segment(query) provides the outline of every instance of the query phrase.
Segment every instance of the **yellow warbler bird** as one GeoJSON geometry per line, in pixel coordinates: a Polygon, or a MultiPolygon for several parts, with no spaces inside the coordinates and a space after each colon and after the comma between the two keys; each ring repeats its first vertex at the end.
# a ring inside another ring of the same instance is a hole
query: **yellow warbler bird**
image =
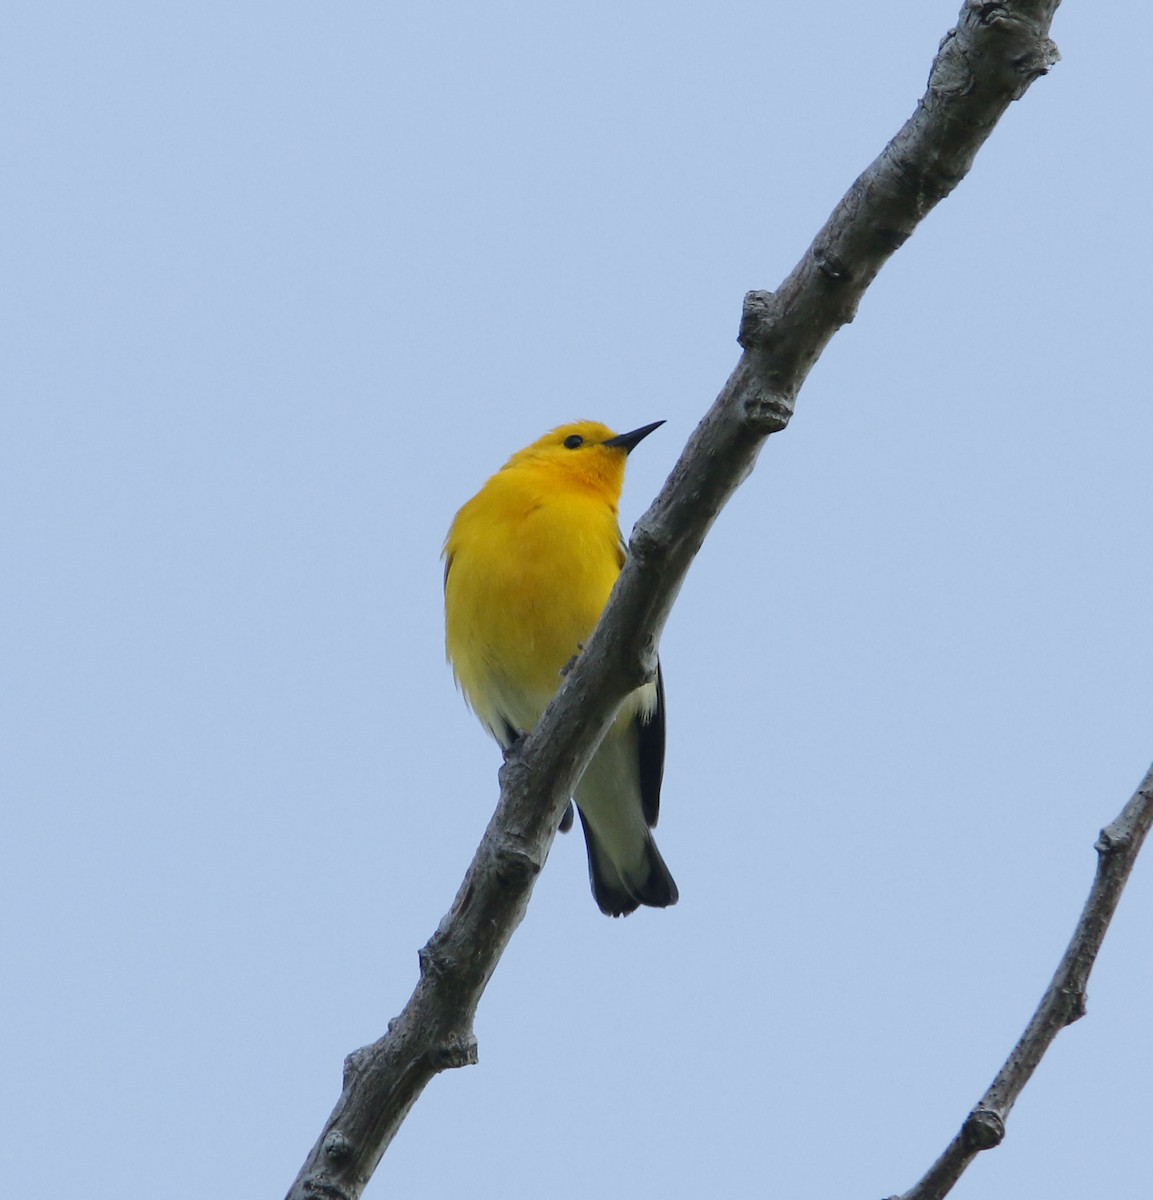
{"type": "MultiPolygon", "coordinates": [[[[445,544],[446,653],[469,706],[505,750],[534,727],[560,685],[562,670],[592,633],[626,557],[617,519],[627,454],[663,421],[618,436],[601,423],[583,421],[556,428],[513,456],[455,516],[445,544]]],[[[665,740],[663,684],[659,677],[627,696],[573,794],[585,834],[592,890],[601,911],[618,917],[643,905],[663,908],[678,901],[678,890],[649,832],[657,822],[665,740]]],[[[560,828],[571,826],[571,807],[560,828]]]]}

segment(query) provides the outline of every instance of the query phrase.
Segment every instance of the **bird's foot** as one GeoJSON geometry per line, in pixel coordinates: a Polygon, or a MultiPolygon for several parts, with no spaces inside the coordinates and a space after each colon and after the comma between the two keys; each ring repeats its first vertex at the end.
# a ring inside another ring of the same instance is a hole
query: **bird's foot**
{"type": "Polygon", "coordinates": [[[511,740],[506,744],[502,745],[502,753],[505,764],[511,759],[519,755],[528,734],[521,732],[513,735],[511,740]]]}

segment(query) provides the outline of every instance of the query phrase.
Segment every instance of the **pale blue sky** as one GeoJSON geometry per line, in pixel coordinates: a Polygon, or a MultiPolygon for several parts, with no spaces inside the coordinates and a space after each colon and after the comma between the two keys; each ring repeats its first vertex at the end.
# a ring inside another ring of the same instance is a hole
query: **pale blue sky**
{"type": "MultiPolygon", "coordinates": [[[[25,5],[9,16],[0,54],[3,164],[2,640],[0,1145],[28,1200],[119,1197],[282,1196],[338,1094],[343,1055],[380,1034],[415,982],[416,952],[445,912],[494,804],[499,754],[464,708],[442,658],[439,546],[454,511],[511,452],[559,422],[588,416],[622,429],[668,420],[631,458],[622,516],[639,516],[733,364],[742,293],[779,282],[844,190],[913,108],[958,0],[849,5],[284,3],[25,5]]],[[[1009,111],[968,178],[892,261],[812,374],[791,429],[771,442],[696,562],[663,640],[670,741],[659,843],[682,889],[678,907],[611,922],[594,908],[579,837],[560,840],[479,1012],[480,1066],[432,1082],[366,1195],[539,1197],[884,1196],[907,1188],[942,1148],[1013,1044],[1064,947],[1092,877],[1096,831],[1119,810],[1153,756],[1148,137],[1150,9],[1068,0],[1053,29],[1064,61],[1009,111]]],[[[1153,865],[1141,862],[1092,980],[1088,1019],[1064,1033],[1011,1117],[1006,1144],[974,1165],[954,1195],[983,1200],[1145,1195],[1153,1081],[1153,865]]]]}

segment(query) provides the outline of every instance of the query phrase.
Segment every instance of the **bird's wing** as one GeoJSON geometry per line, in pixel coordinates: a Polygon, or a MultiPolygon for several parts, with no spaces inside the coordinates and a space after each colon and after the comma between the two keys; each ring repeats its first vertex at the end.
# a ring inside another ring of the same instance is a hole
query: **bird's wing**
{"type": "MultiPolygon", "coordinates": [[[[656,684],[656,705],[646,714],[637,713],[636,722],[638,742],[642,810],[649,828],[654,827],[658,819],[665,750],[665,701],[662,672],[658,661],[656,684]]],[[[628,553],[628,545],[622,534],[618,543],[619,566],[623,569],[628,553]]]]}
{"type": "Polygon", "coordinates": [[[648,714],[638,713],[636,723],[638,739],[639,764],[642,810],[649,828],[657,825],[665,750],[665,700],[662,671],[658,662],[656,685],[656,704],[648,714]]]}

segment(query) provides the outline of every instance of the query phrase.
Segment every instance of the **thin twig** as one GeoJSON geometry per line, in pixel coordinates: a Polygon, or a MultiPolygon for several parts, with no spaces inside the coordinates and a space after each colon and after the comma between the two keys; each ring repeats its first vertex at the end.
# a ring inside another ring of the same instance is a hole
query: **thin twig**
{"type": "Polygon", "coordinates": [[[522,916],[571,792],[623,697],[654,673],[656,643],[693,557],[723,505],[752,469],[765,437],[787,427],[799,389],[828,340],[853,314],[871,280],[932,207],[959,183],[1003,112],[1058,58],[1047,32],[1059,0],[1006,0],[1002,5],[966,0],[957,24],[940,44],[925,93],[913,115],[846,195],[777,293],[752,293],[746,300],[740,339],[744,352],[726,385],[694,434],[657,499],[633,532],[629,558],[596,631],[536,728],[502,769],[502,796],[452,907],[420,955],[421,974],[414,993],[385,1036],[347,1059],[342,1095],[288,1194],[290,1200],[356,1200],[420,1091],[439,1070],[476,1061],[473,1016],[488,979],[522,916]]]}
{"type": "Polygon", "coordinates": [[[1099,859],[1094,881],[1071,941],[1030,1022],[994,1080],[940,1157],[914,1187],[895,1200],[942,1200],[979,1152],[1001,1144],[1010,1110],[1051,1044],[1062,1029],[1085,1015],[1087,980],[1122,893],[1153,820],[1153,765],[1119,816],[1103,829],[1095,845],[1099,859]]]}

